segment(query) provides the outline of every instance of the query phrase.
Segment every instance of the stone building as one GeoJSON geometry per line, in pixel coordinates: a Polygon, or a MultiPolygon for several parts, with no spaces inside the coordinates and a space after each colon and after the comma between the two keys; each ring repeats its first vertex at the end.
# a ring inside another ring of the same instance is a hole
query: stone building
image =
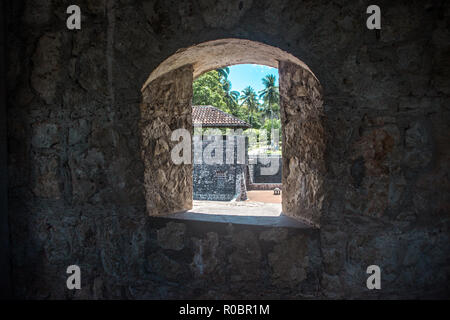
{"type": "MultiPolygon", "coordinates": [[[[247,149],[248,145],[243,134],[236,131],[229,135],[222,135],[226,132],[219,132],[220,136],[205,135],[201,134],[193,136],[194,154],[193,179],[193,200],[217,200],[221,201],[240,200],[247,200],[246,190],[247,154],[247,149]],[[221,152],[221,157],[215,161],[208,162],[204,155],[208,150],[208,146],[215,142],[217,138],[219,140],[221,152]],[[238,143],[243,143],[245,148],[239,151],[238,143]],[[244,153],[242,161],[238,161],[240,151],[244,153]]],[[[193,106],[192,117],[194,128],[199,127],[203,129],[213,128],[216,129],[231,129],[235,130],[251,128],[249,124],[213,106],[193,106]]]]}
{"type": "Polygon", "coordinates": [[[79,0],[82,15],[80,31],[67,29],[67,1],[9,0],[1,2],[1,87],[3,102],[0,106],[0,275],[2,296],[34,299],[255,298],[303,299],[341,298],[449,298],[450,286],[450,59],[450,1],[376,1],[381,10],[381,30],[369,30],[366,25],[368,1],[229,0],[175,1],[157,0],[79,0]],[[178,128],[192,129],[192,80],[208,70],[240,63],[257,63],[279,68],[281,122],[283,143],[282,202],[283,216],[303,225],[277,224],[262,219],[259,224],[174,219],[172,214],[192,208],[192,164],[175,164],[170,161],[171,133],[178,128]],[[82,272],[82,290],[68,290],[66,269],[77,264],[82,272]],[[366,288],[367,268],[373,264],[381,268],[381,290],[366,288]]]}
{"type": "Polygon", "coordinates": [[[282,159],[281,155],[274,155],[262,154],[260,155],[255,154],[249,155],[248,168],[248,179],[250,183],[255,184],[277,184],[281,185],[282,181],[282,159]],[[273,165],[277,168],[266,173],[263,169],[273,165]]]}

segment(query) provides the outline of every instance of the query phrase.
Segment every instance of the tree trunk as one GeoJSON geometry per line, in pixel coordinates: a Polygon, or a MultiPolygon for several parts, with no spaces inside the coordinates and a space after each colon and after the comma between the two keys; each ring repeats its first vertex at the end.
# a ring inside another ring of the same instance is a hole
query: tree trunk
{"type": "Polygon", "coordinates": [[[269,103],[270,112],[271,116],[270,127],[270,134],[271,144],[271,148],[273,148],[273,144],[274,145],[272,132],[273,126],[273,112],[271,104],[269,103]]]}

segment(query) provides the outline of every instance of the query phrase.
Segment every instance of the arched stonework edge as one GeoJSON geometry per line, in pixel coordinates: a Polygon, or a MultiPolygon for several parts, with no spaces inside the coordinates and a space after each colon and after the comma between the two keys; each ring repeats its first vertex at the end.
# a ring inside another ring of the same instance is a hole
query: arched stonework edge
{"type": "Polygon", "coordinates": [[[266,65],[271,67],[278,68],[278,61],[288,61],[301,67],[312,73],[309,69],[306,64],[294,56],[278,48],[258,42],[244,39],[222,39],[206,42],[186,48],[180,49],[174,54],[161,63],[151,74],[143,86],[142,90],[152,81],[163,75],[184,65],[192,65],[194,79],[200,75],[208,71],[219,68],[232,65],[247,63],[266,65]]]}
{"type": "Polygon", "coordinates": [[[191,65],[187,65],[167,73],[151,82],[143,91],[143,101],[141,105],[141,119],[140,123],[142,156],[144,164],[144,178],[146,205],[148,213],[153,216],[162,215],[188,210],[192,208],[192,194],[193,190],[192,177],[192,164],[174,164],[171,159],[171,151],[178,142],[171,142],[172,131],[183,128],[192,133],[192,109],[191,105],[192,95],[193,70],[191,65]]]}
{"type": "Polygon", "coordinates": [[[161,64],[149,77],[152,81],[144,86],[142,109],[143,160],[145,165],[145,182],[147,206],[150,215],[165,215],[190,209],[192,205],[192,165],[175,166],[171,161],[170,152],[175,144],[170,141],[170,131],[180,128],[192,129],[191,106],[193,77],[209,70],[237,63],[255,63],[278,67],[280,78],[281,115],[283,135],[283,190],[282,209],[284,214],[307,222],[319,227],[324,194],[323,183],[325,176],[325,134],[323,124],[323,110],[320,83],[303,62],[282,50],[252,41],[235,39],[223,39],[209,42],[179,51],[161,64]],[[175,69],[171,68],[189,60],[193,65],[185,65],[175,69]],[[264,54],[254,52],[260,46],[265,46],[264,54]],[[289,57],[288,60],[278,60],[279,57],[289,57]],[[227,56],[228,51],[232,57],[227,56]]]}
{"type": "Polygon", "coordinates": [[[323,182],[326,174],[324,153],[326,145],[323,118],[323,105],[320,82],[307,70],[289,61],[280,61],[279,66],[281,116],[283,135],[283,166],[282,181],[283,187],[282,212],[286,215],[306,221],[316,226],[320,226],[320,219],[324,195],[323,182]]]}

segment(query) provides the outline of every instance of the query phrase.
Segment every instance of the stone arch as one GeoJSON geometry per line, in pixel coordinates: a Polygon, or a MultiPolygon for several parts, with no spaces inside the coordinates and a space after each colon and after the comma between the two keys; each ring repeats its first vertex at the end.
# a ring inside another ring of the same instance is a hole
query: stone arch
{"type": "Polygon", "coordinates": [[[152,81],[164,74],[179,68],[185,65],[193,65],[193,79],[204,73],[219,68],[239,64],[258,64],[278,68],[279,61],[287,61],[297,65],[313,74],[307,65],[301,60],[289,53],[276,47],[259,42],[245,39],[229,38],[209,41],[178,50],[172,55],[165,60],[154,70],[153,70],[144,84],[142,90],[152,81]]]}
{"type": "Polygon", "coordinates": [[[205,72],[226,66],[247,63],[260,64],[278,68],[280,77],[280,97],[283,143],[283,191],[282,210],[285,215],[301,219],[317,226],[319,225],[323,196],[322,186],[325,175],[324,155],[325,149],[321,86],[318,80],[306,64],[296,57],[278,48],[254,41],[241,39],[221,39],[203,43],[179,50],[160,64],[149,76],[142,88],[143,99],[141,109],[142,154],[145,167],[145,181],[147,209],[150,215],[165,215],[191,209],[192,205],[192,165],[185,164],[177,165],[170,162],[170,151],[175,144],[170,138],[171,131],[182,128],[192,131],[191,105],[192,95],[192,80],[205,72]]]}

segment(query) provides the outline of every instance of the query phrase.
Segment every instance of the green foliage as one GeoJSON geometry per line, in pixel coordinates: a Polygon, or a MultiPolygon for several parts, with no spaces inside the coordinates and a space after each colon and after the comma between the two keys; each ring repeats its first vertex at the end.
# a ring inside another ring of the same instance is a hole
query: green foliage
{"type": "Polygon", "coordinates": [[[193,82],[193,105],[211,105],[220,109],[226,112],[230,111],[227,106],[225,97],[225,93],[221,81],[221,77],[217,71],[211,71],[202,75],[193,82]]]}
{"type": "Polygon", "coordinates": [[[265,89],[259,92],[259,96],[251,86],[246,87],[241,93],[232,90],[232,85],[228,77],[230,71],[228,67],[225,67],[205,73],[196,79],[193,83],[193,105],[211,105],[235,116],[240,119],[245,121],[252,125],[254,129],[267,128],[270,139],[270,130],[272,123],[274,128],[280,125],[279,102],[279,97],[278,88],[275,84],[275,76],[269,75],[262,79],[265,89]],[[261,105],[258,98],[262,98],[263,104],[261,105]]]}
{"type": "Polygon", "coordinates": [[[239,104],[238,104],[240,93],[236,91],[231,91],[231,82],[227,79],[223,79],[222,82],[222,87],[224,91],[224,96],[227,107],[234,116],[238,116],[239,114],[239,104]]]}
{"type": "Polygon", "coordinates": [[[279,119],[266,119],[264,124],[263,127],[267,132],[267,137],[268,141],[272,141],[271,137],[272,129],[276,129],[278,130],[278,134],[279,142],[281,142],[281,120],[279,119]]]}
{"type": "Polygon", "coordinates": [[[227,80],[230,70],[229,67],[226,67],[217,69],[216,70],[218,73],[221,79],[227,80]]]}
{"type": "Polygon", "coordinates": [[[274,75],[269,74],[265,76],[262,80],[263,84],[265,88],[264,89],[260,91],[260,93],[259,97],[263,99],[264,103],[270,105],[276,104],[279,100],[279,95],[278,88],[275,84],[276,79],[274,75]]]}
{"type": "Polygon", "coordinates": [[[242,104],[246,106],[248,110],[249,114],[249,122],[252,126],[252,128],[255,123],[255,112],[259,111],[259,102],[257,98],[256,92],[254,90],[251,86],[247,86],[242,92],[240,98],[242,104]]]}
{"type": "MultiPolygon", "coordinates": [[[[274,116],[274,106],[279,104],[279,92],[278,88],[275,84],[276,79],[274,75],[266,75],[262,80],[264,87],[264,89],[260,91],[260,98],[263,98],[264,104],[264,111],[265,115],[269,115],[270,119],[271,119],[270,124],[269,133],[272,126],[274,117],[279,119],[279,117],[274,116]]],[[[279,115],[279,106],[277,115],[279,115]]]]}

